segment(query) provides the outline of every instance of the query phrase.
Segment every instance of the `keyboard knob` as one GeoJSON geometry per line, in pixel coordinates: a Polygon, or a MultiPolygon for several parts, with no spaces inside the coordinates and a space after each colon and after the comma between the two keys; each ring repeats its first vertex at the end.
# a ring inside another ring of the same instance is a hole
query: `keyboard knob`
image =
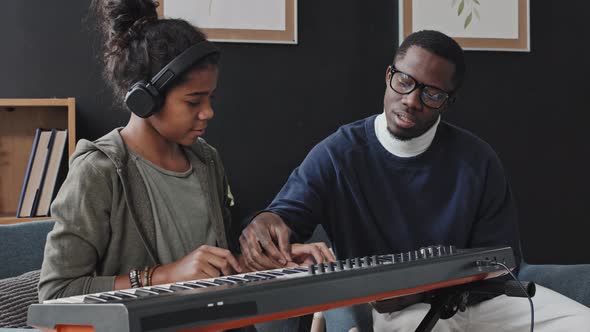
{"type": "Polygon", "coordinates": [[[362,265],[361,259],[359,257],[355,257],[357,258],[354,258],[354,267],[357,268],[361,267],[362,265]]]}
{"type": "Polygon", "coordinates": [[[374,265],[379,265],[379,261],[377,256],[376,255],[372,255],[374,256],[371,256],[371,264],[374,265]]]}
{"type": "Polygon", "coordinates": [[[334,270],[334,267],[332,262],[327,262],[326,265],[326,271],[331,272],[335,271],[334,270]]]}
{"type": "Polygon", "coordinates": [[[351,269],[353,268],[351,259],[350,258],[346,258],[345,263],[345,268],[347,269],[351,269]]]}
{"type": "Polygon", "coordinates": [[[363,263],[365,266],[369,266],[371,265],[370,258],[369,256],[365,256],[363,259],[363,263]]]}
{"type": "Polygon", "coordinates": [[[313,275],[315,275],[316,274],[315,269],[316,271],[315,265],[310,265],[308,268],[308,274],[313,275]]]}
{"type": "Polygon", "coordinates": [[[320,273],[324,273],[325,272],[325,268],[323,263],[322,265],[321,263],[317,265],[318,267],[318,271],[316,272],[320,273]]]}
{"type": "Polygon", "coordinates": [[[340,271],[344,270],[344,268],[343,264],[341,260],[339,260],[336,262],[336,266],[337,270],[341,270],[340,271]]]}

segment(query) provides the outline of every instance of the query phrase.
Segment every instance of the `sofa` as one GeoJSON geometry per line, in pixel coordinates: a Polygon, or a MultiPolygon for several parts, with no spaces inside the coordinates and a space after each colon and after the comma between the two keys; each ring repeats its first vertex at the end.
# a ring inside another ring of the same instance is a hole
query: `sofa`
{"type": "Polygon", "coordinates": [[[48,220],[6,225],[0,225],[0,332],[35,331],[30,329],[21,329],[17,327],[26,327],[26,311],[29,304],[38,302],[36,286],[39,278],[39,271],[43,258],[43,253],[47,234],[53,227],[54,222],[48,220]]]}
{"type": "MultiPolygon", "coordinates": [[[[41,266],[47,233],[52,229],[54,222],[48,220],[0,226],[0,332],[15,332],[19,331],[18,327],[26,327],[26,308],[28,304],[37,302],[36,285],[38,278],[38,271],[41,266]]],[[[590,264],[564,265],[535,265],[523,263],[522,267],[519,273],[519,278],[537,283],[561,293],[585,305],[590,307],[590,264]]],[[[330,321],[327,314],[327,324],[340,327],[332,330],[349,331],[343,326],[350,323],[341,316],[330,321]]],[[[28,329],[23,331],[34,331],[28,329]]]]}

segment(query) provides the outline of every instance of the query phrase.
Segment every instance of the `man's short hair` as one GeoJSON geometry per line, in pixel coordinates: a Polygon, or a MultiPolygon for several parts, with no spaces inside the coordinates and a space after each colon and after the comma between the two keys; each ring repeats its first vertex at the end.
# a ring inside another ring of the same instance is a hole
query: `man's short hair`
{"type": "Polygon", "coordinates": [[[408,49],[412,46],[418,46],[451,62],[455,67],[455,71],[452,80],[456,92],[463,82],[466,68],[463,50],[455,40],[448,36],[438,31],[428,30],[420,30],[422,31],[415,32],[406,37],[397,50],[394,59],[394,63],[398,60],[404,58],[408,49]]]}

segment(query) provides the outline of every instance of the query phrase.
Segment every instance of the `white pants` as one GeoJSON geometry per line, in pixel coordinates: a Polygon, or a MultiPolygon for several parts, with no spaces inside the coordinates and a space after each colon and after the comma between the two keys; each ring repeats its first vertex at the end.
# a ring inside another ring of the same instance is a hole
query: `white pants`
{"type": "MultiPolygon", "coordinates": [[[[531,312],[528,298],[508,297],[503,295],[470,307],[464,312],[458,312],[452,317],[446,320],[440,319],[433,328],[432,332],[456,332],[463,331],[486,332],[525,332],[530,331],[531,312]]],[[[590,331],[590,308],[548,289],[536,284],[536,294],[533,298],[534,310],[534,331],[538,332],[571,331],[590,331]]],[[[397,312],[381,314],[373,310],[373,326],[375,332],[385,331],[390,332],[414,331],[418,326],[430,308],[430,304],[418,303],[397,312]]]]}

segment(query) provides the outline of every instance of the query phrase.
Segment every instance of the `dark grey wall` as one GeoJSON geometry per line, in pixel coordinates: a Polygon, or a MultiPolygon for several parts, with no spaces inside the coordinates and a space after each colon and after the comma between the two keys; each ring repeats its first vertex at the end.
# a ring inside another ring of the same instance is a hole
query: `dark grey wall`
{"type": "MultiPolygon", "coordinates": [[[[343,124],[381,111],[385,71],[397,44],[397,1],[385,0],[359,1],[321,1],[299,0],[299,45],[238,44],[222,43],[223,59],[216,114],[206,138],[221,151],[238,203],[235,216],[241,217],[266,205],[280,188],[292,169],[298,164],[313,145],[343,124]]],[[[583,134],[590,119],[585,81],[588,76],[588,51],[583,47],[588,30],[585,19],[590,6],[587,2],[570,2],[566,5],[538,1],[531,5],[532,52],[466,52],[469,69],[465,85],[453,110],[447,114],[447,119],[478,134],[494,147],[503,161],[511,179],[520,210],[522,235],[525,255],[531,262],[590,263],[590,251],[582,249],[590,230],[590,174],[589,149],[583,134]]],[[[86,19],[89,1],[4,0],[0,15],[1,65],[0,98],[19,97],[77,97],[77,128],[79,138],[94,139],[127,121],[127,114],[113,109],[110,94],[100,76],[100,39],[92,28],[93,19],[86,19]]]]}

